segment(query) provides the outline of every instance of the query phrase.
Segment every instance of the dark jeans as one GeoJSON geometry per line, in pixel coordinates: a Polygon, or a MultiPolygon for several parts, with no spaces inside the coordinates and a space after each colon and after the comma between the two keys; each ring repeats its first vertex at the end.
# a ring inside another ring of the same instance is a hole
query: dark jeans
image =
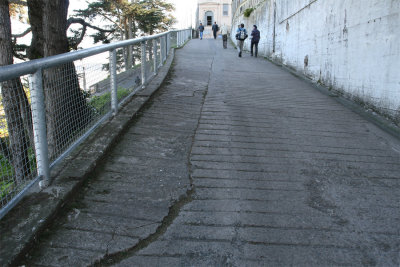
{"type": "Polygon", "coordinates": [[[222,35],[223,43],[223,48],[225,48],[226,50],[227,46],[227,34],[223,34],[225,35],[222,35]]]}
{"type": "Polygon", "coordinates": [[[258,50],[258,45],[259,41],[251,41],[251,55],[253,55],[253,46],[255,46],[255,54],[254,54],[257,58],[258,50]]]}
{"type": "Polygon", "coordinates": [[[213,31],[214,39],[216,39],[217,35],[217,31],[213,31]]]}

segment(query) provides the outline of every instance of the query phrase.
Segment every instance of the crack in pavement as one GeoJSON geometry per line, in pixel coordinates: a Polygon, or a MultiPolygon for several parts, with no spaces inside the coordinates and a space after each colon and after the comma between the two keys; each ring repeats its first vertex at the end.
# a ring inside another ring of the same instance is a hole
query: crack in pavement
{"type": "MultiPolygon", "coordinates": [[[[157,228],[155,232],[151,234],[147,237],[143,239],[140,239],[138,243],[132,247],[126,250],[108,254],[90,266],[111,266],[120,262],[123,260],[133,256],[138,252],[143,249],[147,247],[152,243],[158,240],[168,229],[179,215],[181,208],[192,201],[195,190],[192,174],[193,173],[191,161],[192,151],[194,145],[195,139],[196,134],[200,125],[204,105],[208,90],[208,86],[210,82],[215,56],[215,53],[214,53],[209,74],[207,85],[203,93],[202,100],[196,127],[193,133],[192,137],[190,150],[187,158],[189,177],[189,181],[190,187],[185,193],[180,196],[178,200],[173,203],[169,208],[169,212],[163,219],[161,223],[157,228]]],[[[197,93],[198,89],[194,92],[197,93]]]]}

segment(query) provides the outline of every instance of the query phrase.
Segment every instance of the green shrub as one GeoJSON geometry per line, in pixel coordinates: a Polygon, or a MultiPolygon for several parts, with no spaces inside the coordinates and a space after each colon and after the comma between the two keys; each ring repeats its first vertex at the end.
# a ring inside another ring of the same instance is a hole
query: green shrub
{"type": "MultiPolygon", "coordinates": [[[[3,156],[5,155],[0,154],[0,199],[4,198],[8,194],[12,192],[15,188],[14,187],[14,181],[10,179],[15,176],[14,175],[14,171],[13,167],[6,157],[3,156]]],[[[28,156],[32,175],[36,174],[36,160],[34,151],[31,147],[29,148],[28,149],[28,156]]]]}
{"type": "Polygon", "coordinates": [[[8,177],[12,177],[14,173],[12,165],[9,162],[4,156],[0,154],[0,173],[1,177],[8,176],[8,177]]]}
{"type": "Polygon", "coordinates": [[[8,195],[12,190],[13,182],[10,182],[0,181],[0,199],[2,199],[8,195]]]}
{"type": "Polygon", "coordinates": [[[249,17],[254,10],[254,8],[247,8],[244,12],[244,17],[249,17]]]}

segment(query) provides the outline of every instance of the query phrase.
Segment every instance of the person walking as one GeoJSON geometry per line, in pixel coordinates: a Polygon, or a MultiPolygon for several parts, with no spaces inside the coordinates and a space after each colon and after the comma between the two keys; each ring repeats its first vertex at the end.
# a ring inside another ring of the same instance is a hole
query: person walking
{"type": "Polygon", "coordinates": [[[212,28],[214,38],[215,40],[217,36],[217,32],[219,31],[219,28],[216,22],[214,22],[214,25],[213,23],[212,28]]]}
{"type": "Polygon", "coordinates": [[[200,40],[202,40],[203,36],[204,26],[203,27],[202,23],[200,23],[199,28],[198,26],[200,40]]]}
{"type": "Polygon", "coordinates": [[[255,47],[254,56],[257,57],[258,53],[258,45],[260,38],[260,31],[258,30],[256,25],[253,25],[253,29],[251,35],[252,39],[251,40],[251,56],[253,56],[253,46],[255,47]]]}
{"type": "Polygon", "coordinates": [[[239,26],[241,27],[237,29],[236,38],[238,40],[237,44],[239,52],[239,57],[242,57],[243,46],[244,44],[244,40],[248,37],[246,29],[245,30],[244,25],[243,23],[239,26]]]}
{"type": "Polygon", "coordinates": [[[221,31],[223,42],[223,48],[226,49],[227,47],[228,31],[228,29],[226,25],[224,23],[222,27],[221,26],[221,31]]]}

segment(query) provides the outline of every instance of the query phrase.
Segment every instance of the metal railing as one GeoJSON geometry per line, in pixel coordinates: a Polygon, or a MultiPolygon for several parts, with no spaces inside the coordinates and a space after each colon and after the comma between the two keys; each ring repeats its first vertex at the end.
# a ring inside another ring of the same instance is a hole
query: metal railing
{"type": "Polygon", "coordinates": [[[0,219],[22,199],[32,185],[39,181],[41,188],[51,184],[50,170],[91,134],[100,124],[116,113],[121,105],[147,83],[156,74],[167,58],[170,48],[182,46],[191,36],[191,29],[175,30],[155,35],[117,42],[13,65],[0,67],[0,87],[1,91],[0,116],[0,219]]]}

